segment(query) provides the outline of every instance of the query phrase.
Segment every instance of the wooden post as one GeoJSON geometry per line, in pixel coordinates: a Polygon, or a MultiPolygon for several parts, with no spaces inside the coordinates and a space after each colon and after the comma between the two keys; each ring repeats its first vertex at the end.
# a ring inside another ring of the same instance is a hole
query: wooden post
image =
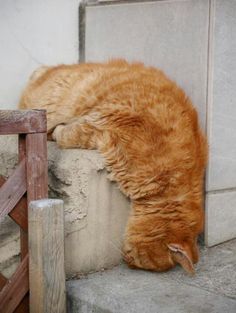
{"type": "Polygon", "coordinates": [[[4,110],[0,110],[0,135],[15,134],[19,134],[19,164],[7,180],[7,181],[0,176],[0,219],[4,218],[7,214],[20,226],[21,236],[21,261],[15,272],[10,279],[6,279],[0,272],[0,313],[29,313],[29,302],[28,297],[29,293],[28,248],[28,206],[31,201],[47,198],[48,194],[47,171],[47,122],[45,110],[20,110],[14,111],[4,110]]]}
{"type": "Polygon", "coordinates": [[[29,220],[29,269],[30,291],[30,313],[66,313],[65,273],[64,266],[64,218],[63,201],[55,199],[44,199],[42,200],[32,201],[29,206],[28,218],[29,220]]]}

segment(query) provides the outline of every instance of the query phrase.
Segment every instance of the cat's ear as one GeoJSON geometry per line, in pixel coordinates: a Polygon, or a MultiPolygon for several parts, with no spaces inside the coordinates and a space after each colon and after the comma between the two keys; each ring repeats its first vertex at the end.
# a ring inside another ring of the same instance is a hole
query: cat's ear
{"type": "Polygon", "coordinates": [[[172,257],[174,261],[180,264],[189,274],[194,275],[195,273],[193,263],[190,256],[188,252],[182,245],[178,244],[167,244],[168,247],[171,252],[172,257]]]}

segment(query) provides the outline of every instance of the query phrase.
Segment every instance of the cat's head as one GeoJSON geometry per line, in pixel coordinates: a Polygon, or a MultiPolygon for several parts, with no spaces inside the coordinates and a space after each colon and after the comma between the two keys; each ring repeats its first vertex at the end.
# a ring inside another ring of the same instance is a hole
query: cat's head
{"type": "Polygon", "coordinates": [[[131,219],[128,227],[123,249],[124,254],[124,258],[130,268],[140,268],[155,271],[166,271],[174,267],[178,264],[182,266],[184,270],[190,274],[194,274],[194,264],[198,262],[199,256],[199,250],[197,244],[197,238],[202,229],[202,217],[198,223],[198,227],[189,227],[188,223],[185,224],[183,221],[170,222],[160,219],[160,217],[156,223],[155,218],[149,218],[138,216],[131,219]]]}
{"type": "Polygon", "coordinates": [[[190,274],[194,274],[194,265],[198,260],[198,248],[196,243],[192,241],[186,242],[175,242],[167,244],[164,242],[157,241],[157,242],[136,243],[131,246],[129,242],[124,249],[124,258],[128,265],[132,268],[140,268],[155,271],[166,271],[174,267],[179,264],[190,274]]]}

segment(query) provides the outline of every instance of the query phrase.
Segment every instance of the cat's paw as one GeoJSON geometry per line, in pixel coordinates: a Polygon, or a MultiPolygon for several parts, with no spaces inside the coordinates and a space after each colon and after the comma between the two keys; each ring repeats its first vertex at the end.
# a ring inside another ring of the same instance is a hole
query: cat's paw
{"type": "Polygon", "coordinates": [[[52,133],[52,134],[51,136],[53,141],[58,141],[60,137],[62,131],[65,127],[65,125],[60,125],[56,126],[56,127],[52,133]]]}

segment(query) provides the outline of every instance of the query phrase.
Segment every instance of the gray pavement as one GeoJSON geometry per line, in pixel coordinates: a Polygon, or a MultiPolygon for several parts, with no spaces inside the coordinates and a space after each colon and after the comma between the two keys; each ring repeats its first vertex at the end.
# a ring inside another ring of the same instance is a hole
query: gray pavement
{"type": "Polygon", "coordinates": [[[236,313],[236,240],[211,248],[202,247],[201,252],[201,260],[196,268],[196,273],[195,277],[191,277],[185,274],[180,267],[165,273],[154,273],[145,271],[128,269],[126,265],[122,264],[114,269],[92,274],[86,276],[82,275],[80,279],[67,282],[68,306],[68,313],[148,313],[236,313]]]}

